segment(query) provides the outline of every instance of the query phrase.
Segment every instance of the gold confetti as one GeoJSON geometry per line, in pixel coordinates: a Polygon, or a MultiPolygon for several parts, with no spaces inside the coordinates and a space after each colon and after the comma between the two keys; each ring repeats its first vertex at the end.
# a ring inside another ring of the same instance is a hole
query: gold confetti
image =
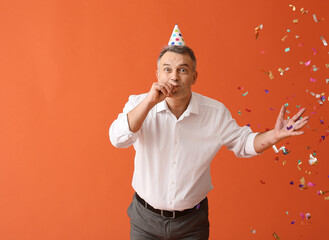
{"type": "Polygon", "coordinates": [[[292,7],[292,10],[295,11],[296,9],[296,7],[295,6],[290,4],[289,7],[292,7]]]}
{"type": "Polygon", "coordinates": [[[267,75],[268,75],[270,79],[274,79],[274,77],[271,71],[267,71],[263,69],[259,68],[259,70],[263,72],[267,75]]]}
{"type": "Polygon", "coordinates": [[[306,14],[308,11],[309,10],[304,10],[304,8],[301,8],[300,11],[302,14],[306,14]]]}
{"type": "Polygon", "coordinates": [[[329,196],[323,198],[326,200],[329,200],[329,196]]]}
{"type": "Polygon", "coordinates": [[[303,177],[301,178],[300,179],[300,183],[303,185],[305,185],[305,178],[303,177]]]}
{"type": "Polygon", "coordinates": [[[325,64],[326,68],[329,68],[329,64],[325,64]]]}
{"type": "Polygon", "coordinates": [[[293,23],[298,23],[298,19],[294,19],[296,20],[293,20],[293,23]]]}
{"type": "Polygon", "coordinates": [[[285,35],[282,39],[283,42],[288,36],[289,35],[285,35]]]}
{"type": "Polygon", "coordinates": [[[273,235],[274,239],[280,240],[280,238],[274,231],[273,235]]]}
{"type": "Polygon", "coordinates": [[[255,32],[256,40],[258,38],[260,30],[263,28],[263,25],[261,24],[255,28],[255,32]]]}

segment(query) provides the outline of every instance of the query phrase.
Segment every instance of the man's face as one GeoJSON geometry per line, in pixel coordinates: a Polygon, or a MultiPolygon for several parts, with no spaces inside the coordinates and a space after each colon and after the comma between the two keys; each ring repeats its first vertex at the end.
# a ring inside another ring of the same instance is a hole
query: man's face
{"type": "Polygon", "coordinates": [[[197,77],[197,73],[194,69],[193,61],[188,54],[180,54],[168,51],[163,55],[158,64],[158,68],[157,73],[158,82],[167,82],[171,84],[178,84],[176,91],[172,95],[172,97],[180,98],[189,97],[191,94],[191,87],[196,81],[197,77]]]}

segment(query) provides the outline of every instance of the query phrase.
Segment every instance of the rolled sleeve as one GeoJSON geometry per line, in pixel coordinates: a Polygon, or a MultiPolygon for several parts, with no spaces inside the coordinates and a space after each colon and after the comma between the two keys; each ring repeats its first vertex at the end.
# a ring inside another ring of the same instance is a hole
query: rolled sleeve
{"type": "Polygon", "coordinates": [[[127,113],[121,113],[117,119],[113,122],[109,130],[109,135],[112,145],[118,148],[126,148],[132,145],[136,140],[139,134],[139,131],[135,133],[131,131],[129,127],[127,113]]]}
{"type": "Polygon", "coordinates": [[[109,137],[112,144],[114,146],[118,148],[127,148],[133,144],[137,139],[141,131],[133,132],[130,130],[128,120],[128,112],[130,111],[137,106],[140,101],[145,97],[145,95],[141,95],[138,99],[137,97],[133,95],[131,96],[130,96],[128,101],[125,106],[122,113],[119,114],[117,119],[111,124],[109,131],[109,137]]]}
{"type": "Polygon", "coordinates": [[[260,134],[257,132],[257,133],[253,133],[249,134],[249,135],[246,142],[245,151],[247,154],[248,155],[252,156],[259,155],[262,153],[257,153],[254,148],[254,140],[256,136],[256,135],[260,134]]]}

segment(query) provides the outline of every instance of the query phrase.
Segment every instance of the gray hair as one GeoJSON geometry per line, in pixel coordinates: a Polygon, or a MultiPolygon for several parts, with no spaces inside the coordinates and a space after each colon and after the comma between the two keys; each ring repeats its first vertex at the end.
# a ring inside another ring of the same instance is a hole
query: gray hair
{"type": "Polygon", "coordinates": [[[188,54],[190,57],[193,63],[193,69],[195,72],[196,66],[196,58],[193,50],[187,46],[171,45],[167,46],[165,46],[160,53],[157,62],[158,65],[160,61],[160,60],[165,53],[168,52],[172,52],[180,54],[188,54]]]}

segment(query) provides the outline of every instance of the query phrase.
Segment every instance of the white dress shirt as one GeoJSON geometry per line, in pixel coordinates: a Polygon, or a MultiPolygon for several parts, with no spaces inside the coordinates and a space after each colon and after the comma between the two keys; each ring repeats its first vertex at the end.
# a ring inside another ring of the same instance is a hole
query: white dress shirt
{"type": "Polygon", "coordinates": [[[213,189],[210,173],[210,164],[215,155],[223,145],[234,152],[237,157],[249,157],[257,155],[252,144],[257,133],[253,133],[248,126],[239,127],[228,110],[222,103],[193,92],[190,102],[184,113],[177,119],[169,109],[165,100],[159,103],[150,110],[139,131],[135,133],[130,131],[127,118],[127,113],[134,108],[145,98],[148,94],[131,95],[123,110],[112,124],[109,131],[111,144],[119,148],[126,148],[133,145],[136,151],[132,184],[134,189],[148,204],[157,209],[181,211],[195,206],[206,197],[208,192],[213,189]]]}

